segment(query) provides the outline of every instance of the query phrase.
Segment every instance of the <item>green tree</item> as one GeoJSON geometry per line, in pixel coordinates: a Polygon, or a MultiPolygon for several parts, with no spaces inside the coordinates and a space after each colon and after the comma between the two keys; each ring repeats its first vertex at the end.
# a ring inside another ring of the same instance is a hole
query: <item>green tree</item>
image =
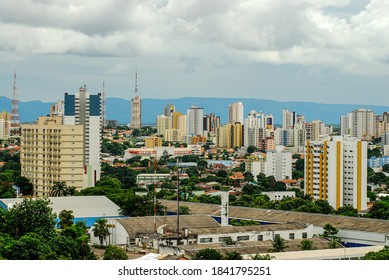
{"type": "Polygon", "coordinates": [[[325,214],[331,214],[334,210],[334,208],[327,202],[329,201],[323,200],[317,200],[313,202],[320,208],[320,213],[325,214]]]}
{"type": "Polygon", "coordinates": [[[389,164],[386,164],[382,166],[382,171],[386,173],[389,173],[389,164]]]}
{"type": "Polygon", "coordinates": [[[302,250],[313,250],[316,248],[313,246],[313,242],[312,240],[304,239],[300,242],[299,248],[302,250]]]}
{"type": "Polygon", "coordinates": [[[72,210],[62,210],[59,215],[59,220],[60,218],[59,224],[59,228],[64,229],[64,228],[72,226],[73,224],[74,217],[73,212],[72,210]]]}
{"type": "Polygon", "coordinates": [[[389,260],[389,246],[385,245],[383,249],[377,252],[369,252],[362,258],[365,260],[389,260]]]}
{"type": "Polygon", "coordinates": [[[128,258],[128,257],[124,250],[112,245],[108,245],[105,249],[105,250],[103,258],[105,260],[127,260],[128,258]]]}
{"type": "Polygon", "coordinates": [[[290,247],[286,245],[286,240],[278,235],[274,238],[274,239],[272,243],[272,248],[267,251],[272,252],[283,252],[290,247]]]}
{"type": "Polygon", "coordinates": [[[263,255],[257,254],[251,257],[253,258],[250,259],[255,260],[271,260],[276,258],[273,256],[268,255],[270,254],[263,255]]]}
{"type": "Polygon", "coordinates": [[[55,233],[54,227],[56,223],[55,219],[56,215],[52,213],[52,209],[50,206],[50,201],[46,199],[23,199],[22,202],[15,205],[6,213],[5,218],[5,231],[13,237],[17,239],[26,234],[31,232],[36,233],[40,236],[44,238],[45,240],[51,238],[55,233]]]}
{"type": "Polygon", "coordinates": [[[18,176],[15,181],[15,185],[17,185],[20,189],[21,193],[24,195],[31,195],[33,190],[33,185],[29,179],[23,176],[18,176]]]}
{"type": "Polygon", "coordinates": [[[94,225],[92,230],[95,236],[99,238],[100,245],[103,245],[104,240],[106,243],[107,238],[110,234],[108,227],[108,220],[104,219],[97,219],[94,225]]]}
{"type": "Polygon", "coordinates": [[[225,260],[242,260],[243,258],[241,254],[235,251],[231,251],[233,252],[227,252],[225,256],[224,257],[225,260]]]}
{"type": "Polygon", "coordinates": [[[372,207],[369,210],[367,215],[369,218],[382,219],[386,220],[389,219],[389,201],[387,201],[383,199],[376,201],[372,207]]]}
{"type": "Polygon", "coordinates": [[[66,196],[67,192],[67,186],[65,182],[63,181],[55,181],[53,185],[51,190],[50,195],[54,197],[65,196],[66,196]]]}
{"type": "Polygon", "coordinates": [[[339,207],[335,212],[336,215],[341,215],[345,216],[358,217],[358,210],[354,208],[351,206],[342,206],[344,207],[339,207]]]}
{"type": "Polygon", "coordinates": [[[182,204],[179,208],[179,214],[182,215],[189,215],[190,213],[190,208],[187,206],[182,206],[182,204]]]}
{"type": "Polygon", "coordinates": [[[335,236],[338,232],[338,229],[332,225],[330,224],[326,224],[323,228],[324,231],[323,234],[324,237],[331,237],[335,236]]]}
{"type": "Polygon", "coordinates": [[[210,248],[200,249],[196,254],[195,257],[196,260],[221,260],[223,259],[223,255],[218,251],[214,249],[210,248]]]}

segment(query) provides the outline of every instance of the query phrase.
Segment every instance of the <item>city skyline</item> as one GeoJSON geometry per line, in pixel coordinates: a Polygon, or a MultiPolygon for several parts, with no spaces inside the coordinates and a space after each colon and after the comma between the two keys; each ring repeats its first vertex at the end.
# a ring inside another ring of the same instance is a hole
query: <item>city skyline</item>
{"type": "Polygon", "coordinates": [[[326,103],[381,105],[386,103],[389,46],[386,34],[389,26],[389,1],[349,1],[224,1],[220,3],[205,3],[201,1],[164,1],[160,0],[138,1],[103,1],[63,2],[44,0],[19,2],[5,1],[0,2],[0,27],[2,38],[0,45],[0,95],[11,97],[14,70],[18,75],[18,92],[20,101],[39,100],[54,102],[65,92],[73,93],[84,84],[94,93],[103,92],[102,84],[104,80],[106,97],[118,97],[130,100],[133,94],[133,77],[136,71],[140,74],[139,85],[142,98],[178,98],[187,96],[256,98],[283,101],[304,101],[326,103]]]}

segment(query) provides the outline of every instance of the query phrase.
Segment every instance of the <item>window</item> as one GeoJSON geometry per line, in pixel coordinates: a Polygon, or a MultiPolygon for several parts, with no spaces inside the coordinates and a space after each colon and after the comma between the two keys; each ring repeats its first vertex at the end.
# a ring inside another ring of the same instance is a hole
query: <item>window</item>
{"type": "Polygon", "coordinates": [[[274,236],[275,238],[279,238],[280,236],[280,234],[275,234],[274,236]]]}
{"type": "Polygon", "coordinates": [[[200,238],[200,243],[210,243],[214,240],[212,238],[200,238]]]}
{"type": "Polygon", "coordinates": [[[249,236],[238,236],[237,239],[239,241],[249,240],[249,236]]]}
{"type": "Polygon", "coordinates": [[[231,237],[219,237],[218,241],[219,239],[219,242],[224,242],[230,238],[231,237]]]}
{"type": "Polygon", "coordinates": [[[289,233],[289,239],[295,239],[295,234],[293,233],[289,233]]]}
{"type": "Polygon", "coordinates": [[[258,235],[257,240],[259,241],[263,241],[263,235],[258,235]]]}
{"type": "Polygon", "coordinates": [[[307,233],[305,232],[302,233],[302,238],[307,238],[307,233]]]}

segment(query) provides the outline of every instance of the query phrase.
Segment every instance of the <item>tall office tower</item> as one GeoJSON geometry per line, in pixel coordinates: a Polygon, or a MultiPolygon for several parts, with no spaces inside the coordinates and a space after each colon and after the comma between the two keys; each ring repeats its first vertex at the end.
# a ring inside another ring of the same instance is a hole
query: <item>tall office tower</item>
{"type": "Polygon", "coordinates": [[[85,85],[79,89],[79,92],[72,94],[65,93],[64,100],[65,104],[64,125],[84,125],[84,163],[85,173],[87,176],[87,180],[88,186],[95,186],[96,181],[100,179],[100,161],[101,139],[101,94],[93,95],[88,92],[85,85]]]}
{"type": "Polygon", "coordinates": [[[244,112],[244,107],[242,102],[236,102],[234,103],[229,105],[228,110],[228,118],[229,116],[228,123],[234,124],[238,122],[242,124],[243,124],[244,112]]]}
{"type": "Polygon", "coordinates": [[[204,131],[212,132],[216,132],[216,128],[220,126],[220,116],[216,116],[215,114],[211,113],[210,114],[205,116],[203,119],[203,127],[204,131]]]}
{"type": "Polygon", "coordinates": [[[234,124],[229,123],[221,126],[217,128],[216,143],[217,146],[223,148],[227,148],[242,147],[243,143],[243,125],[238,122],[234,124]]]}
{"type": "Polygon", "coordinates": [[[203,109],[195,106],[192,106],[191,108],[187,110],[187,134],[192,135],[203,135],[203,115],[204,117],[203,109]]]}
{"type": "Polygon", "coordinates": [[[372,110],[364,109],[353,110],[353,111],[347,115],[348,123],[345,116],[341,116],[341,133],[349,131],[350,136],[355,137],[359,139],[366,140],[372,140],[375,135],[375,114],[372,110]]]}
{"type": "Polygon", "coordinates": [[[16,81],[16,72],[14,72],[13,90],[12,101],[11,120],[11,126],[10,135],[13,136],[19,136],[20,134],[20,124],[19,120],[18,103],[19,102],[18,97],[16,81]]]}
{"type": "Polygon", "coordinates": [[[305,174],[304,178],[305,186],[305,193],[310,195],[315,199],[319,199],[328,201],[330,205],[336,209],[346,206],[351,206],[359,210],[366,210],[367,206],[367,142],[353,137],[334,136],[332,140],[328,137],[326,140],[314,141],[307,141],[305,152],[305,174]]]}
{"type": "Polygon", "coordinates": [[[165,132],[167,129],[171,129],[172,127],[171,117],[169,117],[164,115],[160,115],[158,116],[156,121],[157,125],[157,134],[160,135],[164,135],[165,137],[165,132]]]}
{"type": "Polygon", "coordinates": [[[62,117],[40,117],[35,125],[21,125],[21,150],[20,154],[21,164],[21,175],[28,178],[33,185],[33,195],[40,197],[50,196],[51,191],[54,183],[63,181],[69,186],[74,186],[79,190],[88,187],[84,173],[84,127],[81,125],[62,125],[62,117]]]}
{"type": "Polygon", "coordinates": [[[141,99],[138,93],[137,78],[137,72],[135,75],[135,95],[131,100],[131,122],[130,127],[134,129],[140,129],[141,127],[141,99]]]}
{"type": "Polygon", "coordinates": [[[296,121],[296,116],[295,112],[284,109],[282,113],[282,128],[285,129],[293,129],[296,121]]]}
{"type": "Polygon", "coordinates": [[[254,110],[252,110],[248,113],[247,118],[244,119],[244,145],[245,147],[252,146],[258,146],[258,142],[260,138],[263,139],[266,137],[260,137],[259,134],[259,129],[261,129],[265,127],[265,118],[263,113],[261,112],[257,112],[254,110]]]}
{"type": "Polygon", "coordinates": [[[277,181],[283,180],[288,178],[292,178],[292,151],[284,150],[284,146],[276,146],[276,150],[267,150],[266,153],[265,172],[266,176],[274,176],[277,181]]]}
{"type": "Polygon", "coordinates": [[[106,105],[105,88],[105,83],[103,80],[103,90],[101,96],[101,113],[102,119],[101,123],[102,129],[103,130],[106,125],[106,105]]]}
{"type": "Polygon", "coordinates": [[[57,100],[57,103],[51,104],[50,107],[50,115],[51,117],[55,117],[58,116],[62,118],[64,115],[64,101],[62,100],[57,100]]]}

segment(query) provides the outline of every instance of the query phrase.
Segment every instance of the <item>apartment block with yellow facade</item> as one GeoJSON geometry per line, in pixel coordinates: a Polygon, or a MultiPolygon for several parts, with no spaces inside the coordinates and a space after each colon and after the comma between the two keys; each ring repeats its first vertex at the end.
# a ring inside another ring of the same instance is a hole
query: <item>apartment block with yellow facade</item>
{"type": "Polygon", "coordinates": [[[20,154],[21,162],[21,175],[27,177],[33,185],[33,195],[39,197],[45,197],[50,195],[53,184],[57,181],[64,181],[69,186],[74,186],[79,190],[85,187],[84,181],[86,181],[84,174],[84,150],[83,125],[61,125],[62,117],[40,117],[36,124],[21,125],[21,150],[20,154]]]}
{"type": "Polygon", "coordinates": [[[322,140],[306,142],[305,157],[305,175],[304,179],[305,185],[305,193],[310,195],[315,199],[319,199],[328,201],[330,205],[336,209],[346,206],[351,206],[359,210],[366,210],[367,206],[367,142],[353,137],[334,136],[332,139],[328,137],[322,140]]]}

